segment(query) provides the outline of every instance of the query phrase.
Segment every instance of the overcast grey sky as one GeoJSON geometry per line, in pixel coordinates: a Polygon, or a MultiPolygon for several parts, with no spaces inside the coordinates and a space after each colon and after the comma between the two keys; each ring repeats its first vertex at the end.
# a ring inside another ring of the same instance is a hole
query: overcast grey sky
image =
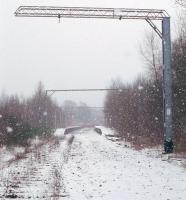
{"type": "MultiPolygon", "coordinates": [[[[123,20],[73,19],[62,19],[60,25],[57,19],[41,18],[18,18],[14,17],[15,10],[21,5],[38,5],[69,6],[85,6],[108,7],[141,8],[159,8],[167,10],[172,17],[173,30],[176,17],[176,6],[173,0],[104,0],[96,0],[92,1],[88,0],[23,0],[0,0],[0,74],[0,91],[5,90],[8,94],[15,93],[26,96],[31,94],[39,81],[42,81],[47,89],[87,88],[103,88],[108,87],[110,80],[119,77],[124,81],[131,81],[140,73],[144,72],[144,64],[139,52],[139,45],[143,40],[145,31],[151,30],[149,26],[144,21],[123,20]]],[[[91,106],[101,106],[103,99],[103,95],[96,93],[86,93],[88,94],[77,93],[73,95],[64,93],[66,94],[57,94],[53,97],[60,101],[71,98],[75,100],[87,102],[91,106]]]]}

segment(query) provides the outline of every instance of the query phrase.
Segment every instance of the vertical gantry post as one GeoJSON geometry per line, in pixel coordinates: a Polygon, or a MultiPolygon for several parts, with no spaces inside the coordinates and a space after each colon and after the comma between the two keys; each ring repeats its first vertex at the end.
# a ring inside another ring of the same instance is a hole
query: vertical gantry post
{"type": "Polygon", "coordinates": [[[164,95],[163,93],[164,101],[164,147],[165,153],[172,153],[173,151],[173,146],[172,137],[173,133],[172,128],[173,128],[172,123],[172,79],[171,60],[171,43],[170,24],[170,17],[164,17],[162,21],[162,35],[163,55],[163,73],[164,95]]]}

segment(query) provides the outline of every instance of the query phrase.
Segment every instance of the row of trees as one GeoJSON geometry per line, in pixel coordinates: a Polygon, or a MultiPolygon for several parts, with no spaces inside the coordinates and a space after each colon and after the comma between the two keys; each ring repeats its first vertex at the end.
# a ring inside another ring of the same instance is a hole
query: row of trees
{"type": "Polygon", "coordinates": [[[159,85],[157,85],[146,79],[141,77],[139,77],[133,84],[127,85],[124,84],[120,81],[116,80],[112,82],[111,89],[120,88],[119,90],[108,92],[105,103],[105,120],[107,125],[117,130],[123,138],[135,142],[147,144],[155,143],[159,143],[162,139],[163,135],[163,118],[162,120],[163,112],[162,114],[163,109],[162,92],[159,85]]]}
{"type": "Polygon", "coordinates": [[[0,98],[0,144],[26,144],[28,138],[32,138],[36,135],[45,135],[50,133],[54,127],[54,118],[56,109],[60,109],[59,108],[56,103],[52,101],[50,97],[46,97],[44,88],[42,84],[43,83],[39,83],[38,87],[35,92],[31,97],[27,99],[21,98],[15,95],[7,96],[9,95],[2,94],[0,98]],[[46,125],[46,119],[48,123],[46,125]]]}
{"type": "MultiPolygon", "coordinates": [[[[120,133],[122,137],[129,139],[140,144],[146,144],[157,145],[163,138],[163,106],[162,69],[161,44],[160,46],[156,38],[153,34],[149,34],[146,38],[144,45],[140,50],[146,64],[148,73],[139,77],[131,84],[124,84],[119,80],[112,81],[111,88],[120,88],[120,90],[108,92],[105,102],[105,117],[107,125],[116,129],[120,133]]],[[[172,43],[172,52],[173,84],[173,118],[174,134],[178,150],[178,148],[184,149],[186,145],[186,72],[186,24],[184,18],[182,18],[182,23],[179,28],[178,37],[172,43]]]]}

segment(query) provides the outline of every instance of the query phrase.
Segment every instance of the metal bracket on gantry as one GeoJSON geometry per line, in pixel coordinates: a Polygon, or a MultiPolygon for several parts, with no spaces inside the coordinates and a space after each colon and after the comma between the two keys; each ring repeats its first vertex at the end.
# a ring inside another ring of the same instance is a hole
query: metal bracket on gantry
{"type": "Polygon", "coordinates": [[[172,86],[171,51],[171,45],[170,22],[170,17],[165,10],[155,9],[138,9],[116,8],[107,8],[85,7],[55,7],[49,6],[51,7],[43,6],[20,6],[15,13],[15,16],[20,17],[55,17],[59,19],[64,18],[89,18],[112,19],[118,19],[120,20],[127,19],[146,20],[149,24],[160,37],[162,39],[163,61],[163,75],[164,109],[164,132],[165,138],[164,147],[166,153],[170,153],[173,151],[172,134],[173,136],[172,125],[172,86]],[[162,22],[162,33],[154,23],[155,20],[158,20],[162,22]]]}
{"type": "Polygon", "coordinates": [[[147,18],[146,20],[150,26],[151,26],[161,39],[162,39],[163,35],[162,37],[162,33],[159,29],[154,23],[153,21],[147,18]]]}

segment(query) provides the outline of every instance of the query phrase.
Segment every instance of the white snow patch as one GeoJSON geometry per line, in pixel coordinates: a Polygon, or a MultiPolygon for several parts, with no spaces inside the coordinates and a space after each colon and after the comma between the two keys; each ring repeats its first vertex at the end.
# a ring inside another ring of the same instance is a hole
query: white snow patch
{"type": "Polygon", "coordinates": [[[59,128],[61,129],[57,129],[54,133],[54,136],[59,137],[64,136],[65,128],[59,128]]]}
{"type": "Polygon", "coordinates": [[[102,135],[106,136],[107,135],[116,135],[117,134],[113,129],[102,126],[95,126],[95,128],[97,128],[101,129],[102,133],[102,135]]]}
{"type": "Polygon", "coordinates": [[[14,149],[14,153],[19,154],[25,153],[25,148],[23,147],[15,147],[14,149]]]}

